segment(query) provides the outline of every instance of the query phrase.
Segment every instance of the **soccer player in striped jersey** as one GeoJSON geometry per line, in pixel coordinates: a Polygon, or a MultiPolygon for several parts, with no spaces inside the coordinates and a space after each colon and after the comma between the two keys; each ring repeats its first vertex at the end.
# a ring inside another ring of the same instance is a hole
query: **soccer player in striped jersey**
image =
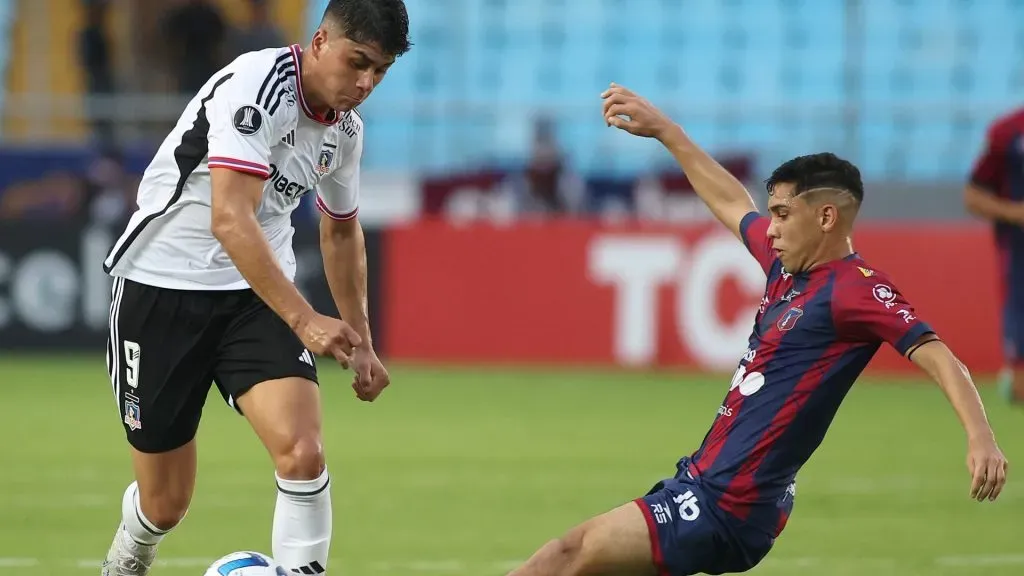
{"type": "Polygon", "coordinates": [[[371,94],[395,60],[409,49],[408,16],[402,0],[331,0],[309,44],[245,53],[211,77],[191,101],[145,171],[138,193],[138,208],[103,264],[114,278],[107,360],[119,416],[130,444],[135,480],[123,494],[121,522],[100,572],[105,576],[143,576],[150,570],[160,541],[183,519],[190,504],[196,478],[196,434],[208,390],[214,382],[225,400],[247,419],[273,459],[278,490],[272,530],[273,557],[292,572],[315,575],[326,571],[332,528],[329,477],[322,452],[320,399],[314,355],[328,355],[355,372],[353,386],[359,399],[372,402],[389,382],[388,373],[374,352],[367,316],[365,245],[357,215],[364,126],[355,108],[371,94]],[[320,236],[327,279],[342,320],[317,313],[296,289],[291,215],[306,194],[314,194],[321,213],[320,236]]]}
{"type": "Polygon", "coordinates": [[[605,122],[634,135],[656,138],[672,153],[712,213],[743,242],[768,278],[749,341],[725,397],[700,448],[679,460],[674,475],[657,483],[644,496],[579,525],[541,548],[514,576],[560,576],[594,574],[677,576],[742,572],[754,567],[767,555],[789,519],[796,496],[796,476],[823,439],[846,393],[882,344],[887,343],[917,365],[943,389],[966,431],[971,498],[995,501],[1005,483],[1007,467],[969,373],[929,325],[924,322],[888,276],[862,259],[852,248],[850,236],[864,193],[859,170],[848,162],[828,153],[799,157],[780,165],[767,181],[769,218],[759,214],[745,187],[691,141],[683,130],[648,102],[624,88],[614,85],[602,95],[605,122]]]}
{"type": "Polygon", "coordinates": [[[969,212],[991,222],[999,260],[999,283],[1003,307],[1002,326],[1005,364],[999,386],[1006,398],[1013,403],[1024,404],[1024,107],[1019,107],[996,119],[988,128],[984,147],[975,162],[964,192],[965,206],[969,212]]]}

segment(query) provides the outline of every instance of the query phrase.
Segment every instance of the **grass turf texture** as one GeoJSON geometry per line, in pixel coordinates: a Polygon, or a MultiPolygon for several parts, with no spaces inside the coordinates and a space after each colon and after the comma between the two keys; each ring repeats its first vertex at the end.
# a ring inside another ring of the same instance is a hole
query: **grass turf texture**
{"type": "MultiPolygon", "coordinates": [[[[322,361],[326,449],[332,477],[335,520],[331,573],[376,576],[421,574],[498,576],[577,522],[643,494],[656,480],[672,474],[676,458],[697,448],[727,390],[728,376],[583,372],[577,370],[393,366],[393,385],[375,405],[357,402],[349,388],[350,376],[322,361]]],[[[863,380],[854,387],[825,442],[798,478],[796,507],[788,527],[767,560],[750,574],[881,575],[1024,574],[1024,412],[1006,407],[987,385],[983,391],[997,434],[1011,462],[1011,480],[1000,502],[980,504],[969,500],[963,432],[939,389],[922,383],[863,380]]],[[[130,479],[130,465],[101,352],[92,357],[0,357],[0,432],[4,470],[0,477],[0,574],[96,574],[118,520],[121,494],[130,479]]],[[[197,491],[187,518],[164,542],[153,576],[198,576],[209,560],[235,550],[252,549],[270,553],[270,530],[275,490],[269,459],[243,419],[229,409],[213,391],[199,433],[200,458],[197,491]]]]}

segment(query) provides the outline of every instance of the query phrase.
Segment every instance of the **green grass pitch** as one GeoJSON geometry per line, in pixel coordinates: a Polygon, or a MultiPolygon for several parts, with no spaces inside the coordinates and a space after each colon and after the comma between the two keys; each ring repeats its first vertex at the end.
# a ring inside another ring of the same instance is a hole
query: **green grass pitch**
{"type": "MultiPolygon", "coordinates": [[[[357,402],[348,386],[351,377],[322,363],[328,462],[332,472],[335,524],[331,573],[357,576],[502,575],[546,541],[580,521],[644,493],[656,480],[672,474],[676,458],[697,448],[727,390],[727,376],[583,372],[571,370],[392,367],[394,384],[375,405],[357,402]]],[[[750,573],[762,575],[864,576],[1020,575],[1024,568],[1024,411],[1007,408],[987,386],[983,393],[1001,443],[1011,462],[1011,480],[1000,502],[980,504],[969,500],[964,437],[952,410],[934,385],[864,380],[855,385],[823,445],[799,477],[794,515],[767,561],[750,573]]],[[[0,357],[0,457],[0,576],[97,574],[119,516],[120,495],[131,477],[127,454],[101,352],[92,357],[0,357]]],[[[270,552],[270,528],[275,492],[269,460],[244,421],[212,393],[199,435],[200,460],[197,492],[188,517],[163,544],[154,576],[199,576],[210,559],[238,549],[270,552]]]]}

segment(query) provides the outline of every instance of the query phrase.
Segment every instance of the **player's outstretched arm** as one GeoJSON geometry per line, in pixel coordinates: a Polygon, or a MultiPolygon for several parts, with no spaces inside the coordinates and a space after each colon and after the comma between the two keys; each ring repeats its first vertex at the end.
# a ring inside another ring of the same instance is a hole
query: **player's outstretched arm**
{"type": "Polygon", "coordinates": [[[742,240],[740,224],[745,215],[757,209],[747,189],[736,178],[691,140],[682,128],[649,102],[627,89],[613,83],[609,89],[602,93],[604,118],[607,124],[639,136],[654,138],[660,141],[674,157],[700,197],[717,219],[742,240]]]}
{"type": "Polygon", "coordinates": [[[354,350],[352,366],[355,372],[353,388],[360,399],[372,402],[390,382],[388,373],[374,352],[368,317],[367,286],[367,263],[364,234],[358,218],[336,219],[326,212],[321,216],[320,231],[320,242],[326,276],[333,298],[342,317],[360,336],[362,343],[354,350]]]}
{"type": "Polygon", "coordinates": [[[256,217],[256,212],[262,197],[263,181],[260,177],[225,168],[213,167],[211,171],[212,189],[211,230],[255,293],[293,329],[311,352],[320,355],[332,355],[344,366],[348,366],[353,348],[361,343],[359,335],[342,321],[318,314],[302,296],[280,267],[256,217]]]}
{"type": "Polygon", "coordinates": [[[970,496],[980,501],[987,499],[994,500],[998,497],[1006,481],[1008,462],[997,445],[980,397],[967,368],[944,343],[933,335],[924,335],[907,352],[908,357],[938,383],[954,408],[967,434],[968,440],[967,467],[972,476],[970,496]]]}

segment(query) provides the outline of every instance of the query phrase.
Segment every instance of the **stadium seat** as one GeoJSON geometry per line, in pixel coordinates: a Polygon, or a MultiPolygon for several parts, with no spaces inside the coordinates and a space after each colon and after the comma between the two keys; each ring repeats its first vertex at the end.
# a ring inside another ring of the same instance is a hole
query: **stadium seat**
{"type": "Polygon", "coordinates": [[[858,13],[850,13],[842,0],[656,0],[471,0],[459,3],[443,2],[427,11],[410,7],[416,54],[395,71],[376,96],[387,105],[366,105],[368,115],[397,107],[409,115],[429,101],[436,116],[440,100],[448,102],[446,115],[456,127],[436,120],[383,122],[373,138],[385,141],[374,161],[395,168],[419,164],[462,165],[471,158],[516,156],[524,149],[525,119],[542,112],[557,115],[563,145],[581,168],[605,168],[611,154],[616,170],[648,170],[653,159],[649,147],[637,147],[627,138],[609,137],[597,115],[597,95],[611,80],[630,85],[680,119],[700,142],[711,149],[763,148],[763,163],[823,149],[835,149],[865,163],[866,179],[898,175],[926,179],[965,172],[986,122],[1019,101],[1024,90],[1024,70],[1007,52],[1024,49],[1024,2],[928,2],[924,0],[881,0],[862,3],[858,13]],[[387,139],[434,144],[429,153],[388,143],[387,139]],[[859,27],[851,29],[847,17],[858,17],[859,27]],[[863,126],[848,123],[850,118],[863,120],[863,126]]]}

